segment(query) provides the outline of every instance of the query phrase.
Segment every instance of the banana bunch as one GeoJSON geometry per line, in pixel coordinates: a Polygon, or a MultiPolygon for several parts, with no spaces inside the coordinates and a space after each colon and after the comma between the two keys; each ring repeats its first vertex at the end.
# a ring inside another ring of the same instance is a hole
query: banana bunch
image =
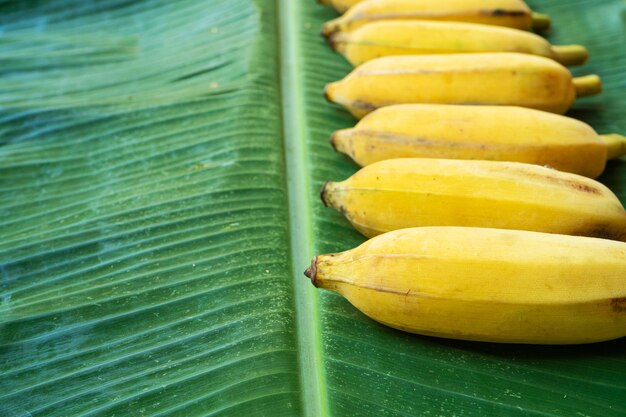
{"type": "Polygon", "coordinates": [[[552,167],[559,170],[595,178],[603,172],[607,160],[626,155],[626,137],[618,134],[599,135],[588,125],[578,120],[546,112],[521,107],[499,106],[474,106],[423,104],[406,104],[383,107],[367,115],[353,128],[336,131],[331,137],[331,144],[335,150],[347,154],[359,165],[364,166],[387,159],[402,158],[430,158],[507,161],[521,162],[552,167]]]}
{"type": "Polygon", "coordinates": [[[315,257],[305,273],[316,287],[338,292],[369,317],[391,327],[415,333],[457,339],[513,343],[568,344],[597,342],[626,336],[626,211],[617,196],[596,180],[609,160],[626,154],[626,137],[618,134],[597,134],[591,126],[563,115],[577,98],[600,93],[603,85],[597,74],[574,78],[566,66],[583,64],[589,56],[582,45],[554,46],[528,30],[544,30],[551,24],[548,16],[534,13],[522,0],[321,0],[346,14],[325,24],[322,30],[332,48],[344,55],[356,68],[342,80],[327,84],[324,94],[329,101],[340,104],[360,120],[354,128],[338,130],[331,136],[331,145],[363,167],[351,177],[341,182],[326,182],[321,191],[322,203],[341,212],[355,228],[370,239],[355,249],[315,257]]]}
{"type": "Polygon", "coordinates": [[[326,98],[345,107],[357,118],[361,118],[373,110],[388,105],[409,103],[503,105],[522,106],[561,114],[566,112],[577,97],[598,94],[601,90],[601,79],[595,75],[574,78],[567,69],[553,60],[543,57],[518,53],[469,53],[461,54],[392,56],[375,59],[360,66],[342,80],[328,84],[325,89],[326,98]]]}
{"type": "Polygon", "coordinates": [[[424,227],[399,230],[376,237],[356,248],[340,253],[317,256],[305,273],[316,287],[338,292],[369,317],[386,325],[409,332],[448,338],[495,342],[547,344],[571,344],[597,342],[626,336],[626,244],[609,240],[522,231],[457,227],[424,227]]]}
{"type": "Polygon", "coordinates": [[[320,193],[325,206],[337,209],[365,236],[370,237],[398,229],[422,226],[462,226],[525,230],[626,240],[626,213],[619,200],[607,187],[589,178],[530,164],[476,160],[470,161],[435,159],[404,158],[381,161],[363,168],[347,180],[340,182],[327,182],[320,193]]]}
{"type": "Polygon", "coordinates": [[[488,25],[502,26],[524,30],[546,30],[550,25],[550,18],[545,15],[535,13],[521,0],[418,0],[367,0],[359,2],[348,9],[344,15],[325,24],[322,29],[322,35],[329,36],[338,32],[348,32],[370,22],[381,20],[432,20],[476,23],[488,25]]]}
{"type": "Polygon", "coordinates": [[[579,45],[553,46],[543,38],[535,34],[508,28],[468,23],[409,20],[383,20],[370,23],[350,32],[340,32],[329,36],[329,43],[333,49],[344,55],[350,63],[356,66],[373,59],[386,56],[490,52],[516,52],[537,55],[553,59],[566,66],[583,65],[589,56],[585,47],[579,45]]]}

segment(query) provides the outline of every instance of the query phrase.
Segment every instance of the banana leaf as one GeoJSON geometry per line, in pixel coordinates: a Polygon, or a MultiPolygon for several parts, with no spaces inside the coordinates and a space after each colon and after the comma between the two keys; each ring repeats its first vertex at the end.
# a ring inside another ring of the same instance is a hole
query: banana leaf
{"type": "MultiPolygon", "coordinates": [[[[337,14],[311,0],[101,0],[0,1],[0,232],[0,416],[345,416],[444,416],[459,415],[626,416],[626,340],[579,346],[526,346],[452,341],[406,334],[372,322],[335,294],[316,291],[302,274],[313,254],[346,250],[364,241],[339,214],[323,207],[316,196],[323,181],[344,179],[358,168],[345,157],[334,153],[326,140],[332,131],[356,123],[346,112],[323,101],[323,84],[343,77],[351,68],[343,58],[331,52],[319,35],[320,25],[337,14]]],[[[621,0],[576,1],[536,0],[530,5],[553,16],[552,42],[587,44],[592,60],[576,74],[599,73],[606,91],[600,96],[579,101],[571,112],[603,133],[626,131],[626,6],[621,0]]],[[[613,161],[601,179],[626,203],[626,160],[613,161]]]]}

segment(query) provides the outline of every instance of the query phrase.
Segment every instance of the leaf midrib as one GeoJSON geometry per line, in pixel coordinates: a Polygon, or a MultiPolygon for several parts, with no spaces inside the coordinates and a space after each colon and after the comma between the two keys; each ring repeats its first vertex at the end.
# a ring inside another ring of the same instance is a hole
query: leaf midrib
{"type": "Polygon", "coordinates": [[[329,411],[322,356],[321,333],[318,308],[318,298],[309,282],[303,276],[302,267],[308,264],[313,253],[313,241],[312,218],[308,161],[305,150],[306,136],[303,85],[300,81],[300,60],[298,55],[300,18],[301,14],[298,0],[277,0],[278,41],[281,95],[285,165],[289,207],[289,231],[291,255],[291,269],[293,280],[296,317],[297,341],[300,372],[301,399],[303,414],[308,417],[329,416],[329,411]]]}

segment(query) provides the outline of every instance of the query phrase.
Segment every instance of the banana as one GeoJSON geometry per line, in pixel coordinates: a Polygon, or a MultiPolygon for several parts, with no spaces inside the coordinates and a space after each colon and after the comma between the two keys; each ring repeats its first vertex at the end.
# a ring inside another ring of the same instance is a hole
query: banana
{"type": "Polygon", "coordinates": [[[550,25],[550,18],[544,14],[535,13],[521,0],[407,0],[368,0],[360,2],[352,7],[342,16],[324,24],[322,30],[323,36],[329,36],[334,33],[351,31],[371,21],[392,19],[399,20],[430,20],[457,21],[502,26],[525,30],[546,30],[550,25]]]}
{"type": "Polygon", "coordinates": [[[525,230],[626,240],[626,212],[617,197],[605,185],[588,178],[535,165],[510,162],[406,158],[381,161],[363,168],[347,180],[340,182],[327,182],[320,192],[324,204],[341,212],[364,236],[371,237],[393,230],[421,226],[462,226],[525,230]]]}
{"type": "Polygon", "coordinates": [[[340,253],[317,256],[305,273],[317,287],[337,292],[370,318],[391,327],[414,333],[449,338],[493,342],[539,344],[577,344],[604,341],[626,336],[626,244],[602,239],[531,232],[457,227],[426,227],[400,230],[382,235],[366,242],[357,248],[340,253]]]}
{"type": "Polygon", "coordinates": [[[588,125],[575,119],[527,108],[504,106],[470,106],[423,104],[406,104],[383,107],[367,115],[353,128],[336,131],[331,138],[331,143],[335,150],[347,154],[359,165],[364,166],[387,159],[416,157],[421,158],[472,159],[523,162],[545,166],[594,178],[603,172],[607,160],[626,154],[626,137],[617,134],[599,135],[588,125]]]}
{"type": "Polygon", "coordinates": [[[336,9],[338,11],[342,13],[346,11],[353,6],[358,3],[362,2],[364,0],[318,0],[319,3],[329,5],[336,9]]]}
{"type": "Polygon", "coordinates": [[[581,65],[588,59],[588,53],[585,47],[579,45],[553,46],[545,39],[535,34],[515,29],[469,23],[410,20],[383,20],[366,24],[351,32],[340,32],[330,36],[329,41],[332,48],[345,56],[351,64],[356,66],[373,59],[385,56],[489,52],[515,52],[538,55],[553,59],[566,66],[581,65]]]}
{"type": "Polygon", "coordinates": [[[601,91],[601,81],[597,75],[574,78],[565,67],[548,58],[518,53],[467,53],[459,54],[408,56],[392,56],[375,59],[358,67],[342,80],[327,84],[324,92],[327,100],[343,105],[358,119],[380,107],[396,104],[408,103],[510,105],[534,108],[555,113],[566,113],[576,97],[597,94],[601,91]]]}

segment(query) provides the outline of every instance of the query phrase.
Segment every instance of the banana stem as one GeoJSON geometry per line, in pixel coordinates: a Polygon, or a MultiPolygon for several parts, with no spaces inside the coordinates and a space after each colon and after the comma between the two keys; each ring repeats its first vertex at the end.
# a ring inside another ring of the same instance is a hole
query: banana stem
{"type": "Polygon", "coordinates": [[[622,156],[626,154],[626,136],[618,134],[606,134],[604,135],[600,135],[600,138],[604,141],[607,146],[608,151],[607,156],[608,160],[617,158],[622,156]]]}
{"type": "Polygon", "coordinates": [[[581,45],[565,45],[561,46],[552,46],[552,49],[556,56],[556,60],[562,64],[566,66],[573,66],[580,65],[584,64],[587,60],[589,56],[587,49],[581,45]]]}
{"type": "Polygon", "coordinates": [[[534,12],[532,13],[533,29],[539,31],[544,31],[550,28],[551,24],[551,19],[548,15],[540,13],[534,12]]]}
{"type": "Polygon", "coordinates": [[[573,78],[573,84],[576,91],[576,96],[581,97],[599,94],[602,90],[602,84],[601,80],[599,76],[594,74],[580,77],[573,78]]]}

